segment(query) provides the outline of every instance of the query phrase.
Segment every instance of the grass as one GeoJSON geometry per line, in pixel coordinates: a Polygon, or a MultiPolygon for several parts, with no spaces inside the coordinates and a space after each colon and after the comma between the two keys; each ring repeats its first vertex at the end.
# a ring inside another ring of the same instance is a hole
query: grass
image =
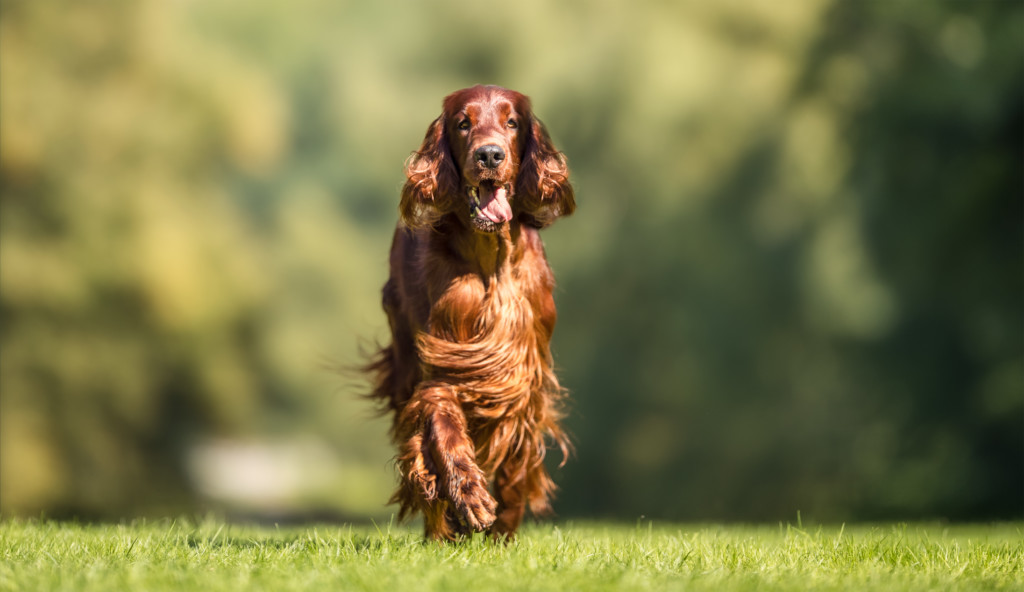
{"type": "Polygon", "coordinates": [[[264,528],[233,525],[210,519],[197,522],[186,520],[129,523],[120,525],[84,525],[46,521],[0,521],[0,591],[74,590],[195,591],[382,590],[718,590],[1024,590],[1024,524],[950,526],[933,524],[818,527],[770,526],[620,525],[600,523],[531,526],[510,546],[492,544],[479,537],[455,546],[423,543],[415,530],[395,527],[310,526],[301,528],[264,528]]]}

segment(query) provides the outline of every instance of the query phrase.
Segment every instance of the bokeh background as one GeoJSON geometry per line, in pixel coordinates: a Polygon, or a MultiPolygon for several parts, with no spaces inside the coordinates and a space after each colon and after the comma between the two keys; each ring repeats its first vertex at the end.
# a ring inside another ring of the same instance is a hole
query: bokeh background
{"type": "Polygon", "coordinates": [[[379,301],[405,158],[417,147],[447,92],[480,82],[501,84],[528,94],[571,166],[580,210],[544,233],[549,256],[559,281],[555,359],[570,391],[576,454],[557,472],[559,517],[681,520],[848,520],[937,518],[955,520],[1021,519],[1024,508],[1024,7],[1016,0],[558,2],[481,3],[299,0],[272,2],[2,0],[0,8],[0,513],[107,519],[208,511],[255,517],[386,518],[394,478],[386,420],[375,417],[360,380],[328,369],[360,364],[360,349],[387,337],[379,301]]]}

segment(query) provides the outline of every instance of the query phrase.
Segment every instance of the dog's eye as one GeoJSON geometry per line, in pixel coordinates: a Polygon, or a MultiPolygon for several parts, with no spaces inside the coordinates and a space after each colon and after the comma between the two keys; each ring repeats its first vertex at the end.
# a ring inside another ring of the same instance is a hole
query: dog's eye
{"type": "Polygon", "coordinates": [[[511,129],[517,129],[518,127],[518,122],[514,119],[509,119],[507,123],[507,127],[511,129]]]}
{"type": "Polygon", "coordinates": [[[464,119],[457,125],[458,129],[463,130],[468,130],[471,126],[470,122],[468,119],[464,119]]]}

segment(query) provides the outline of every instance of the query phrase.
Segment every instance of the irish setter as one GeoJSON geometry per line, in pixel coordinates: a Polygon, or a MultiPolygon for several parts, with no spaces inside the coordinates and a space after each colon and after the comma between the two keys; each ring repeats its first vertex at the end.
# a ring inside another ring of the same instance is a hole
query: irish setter
{"type": "Polygon", "coordinates": [[[560,448],[564,459],[570,444],[560,425],[564,393],[553,371],[549,343],[556,320],[552,276],[538,230],[575,210],[575,202],[564,156],[555,149],[525,95],[495,86],[476,86],[455,92],[444,99],[442,114],[430,124],[421,147],[409,158],[399,208],[400,216],[390,253],[390,277],[383,289],[383,305],[388,317],[392,339],[367,366],[374,379],[373,395],[394,413],[392,435],[399,448],[400,483],[390,502],[400,504],[400,520],[421,511],[427,539],[454,540],[476,531],[486,531],[496,538],[513,538],[528,504],[534,515],[550,511],[549,500],[555,487],[543,463],[549,442],[560,448]]]}

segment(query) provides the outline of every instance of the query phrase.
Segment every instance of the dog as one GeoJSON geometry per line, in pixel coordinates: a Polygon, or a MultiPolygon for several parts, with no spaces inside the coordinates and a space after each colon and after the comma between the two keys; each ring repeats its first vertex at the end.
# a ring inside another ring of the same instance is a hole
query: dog
{"type": "Polygon", "coordinates": [[[554,147],[544,126],[534,115],[528,96],[496,86],[473,86],[445,97],[442,112],[429,126],[421,147],[407,160],[397,225],[390,253],[390,276],[383,289],[383,307],[390,323],[391,343],[375,354],[366,368],[373,380],[372,396],[393,414],[392,436],[397,446],[400,483],[390,502],[400,504],[399,519],[423,513],[426,539],[455,540],[477,531],[505,541],[514,537],[528,505],[533,514],[548,514],[555,486],[543,463],[549,444],[561,449],[564,464],[571,443],[560,425],[566,395],[554,373],[549,344],[556,321],[553,278],[538,231],[575,210],[575,197],[564,155],[554,147]]]}

